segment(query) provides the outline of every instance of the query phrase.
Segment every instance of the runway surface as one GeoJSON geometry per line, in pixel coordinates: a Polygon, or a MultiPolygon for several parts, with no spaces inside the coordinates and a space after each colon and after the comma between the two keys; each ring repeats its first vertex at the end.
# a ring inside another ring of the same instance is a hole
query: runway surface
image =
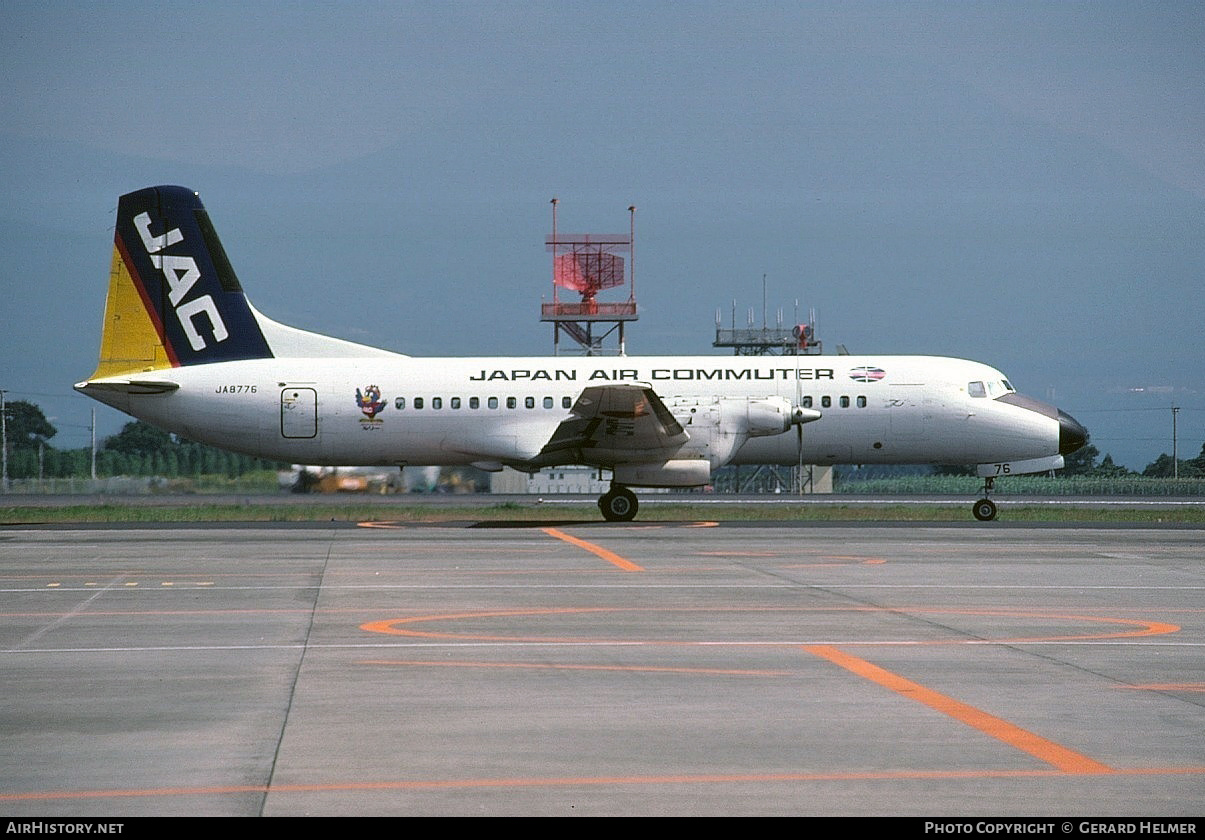
{"type": "Polygon", "coordinates": [[[0,722],[0,812],[20,816],[253,815],[637,815],[1201,816],[1205,804],[1205,531],[1187,528],[664,523],[613,525],[565,521],[501,526],[377,524],[0,528],[0,658],[5,690],[0,722]]]}

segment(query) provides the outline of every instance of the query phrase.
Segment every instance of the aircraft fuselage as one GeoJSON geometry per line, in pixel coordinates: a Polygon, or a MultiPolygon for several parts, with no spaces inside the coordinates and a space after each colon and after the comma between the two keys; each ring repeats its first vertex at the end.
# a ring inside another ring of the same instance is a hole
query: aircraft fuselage
{"type": "Polygon", "coordinates": [[[1000,371],[975,362],[937,356],[771,356],[767,357],[713,356],[679,357],[425,358],[396,357],[246,360],[155,371],[155,379],[177,384],[179,389],[154,394],[97,393],[97,397],[130,414],[188,438],[255,455],[295,463],[343,465],[519,463],[537,455],[586,386],[622,383],[651,385],[689,433],[692,410],[717,398],[756,400],[774,396],[819,412],[820,418],[803,426],[802,445],[794,431],[748,438],[729,463],[768,464],[829,464],[978,463],[1020,461],[1059,454],[1060,426],[1056,410],[1040,411],[1002,399],[1014,395],[1000,371]]]}

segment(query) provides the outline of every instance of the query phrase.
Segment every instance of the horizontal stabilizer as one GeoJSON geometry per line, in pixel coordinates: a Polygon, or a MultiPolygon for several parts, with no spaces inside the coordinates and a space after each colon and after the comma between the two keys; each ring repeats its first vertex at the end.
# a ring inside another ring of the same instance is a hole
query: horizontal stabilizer
{"type": "Polygon", "coordinates": [[[168,381],[143,379],[108,379],[79,383],[74,386],[76,390],[84,394],[105,393],[134,394],[144,395],[168,393],[176,390],[180,387],[177,383],[168,381]]]}

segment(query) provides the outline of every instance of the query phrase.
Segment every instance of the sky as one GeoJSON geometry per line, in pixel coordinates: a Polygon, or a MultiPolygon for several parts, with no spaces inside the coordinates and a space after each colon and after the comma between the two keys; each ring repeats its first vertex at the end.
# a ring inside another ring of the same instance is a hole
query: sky
{"type": "Polygon", "coordinates": [[[1179,456],[1195,457],[1205,439],[1205,6],[1197,2],[536,2],[312,2],[106,3],[9,0],[0,14],[0,390],[40,404],[59,429],[56,447],[86,446],[92,407],[102,437],[129,419],[70,390],[95,368],[118,196],[165,182],[198,190],[253,305],[277,321],[417,356],[546,355],[552,351],[551,327],[539,322],[539,302],[550,295],[551,198],[557,197],[560,231],[626,232],[634,204],[639,320],[627,330],[628,354],[711,354],[717,310],[743,327],[751,308],[760,327],[764,288],[771,323],[815,308],[820,339],[856,353],[949,355],[994,364],[1024,393],[1053,401],[1088,426],[1099,451],[1136,470],[1172,448],[1172,405],[1176,405],[1179,456]]]}

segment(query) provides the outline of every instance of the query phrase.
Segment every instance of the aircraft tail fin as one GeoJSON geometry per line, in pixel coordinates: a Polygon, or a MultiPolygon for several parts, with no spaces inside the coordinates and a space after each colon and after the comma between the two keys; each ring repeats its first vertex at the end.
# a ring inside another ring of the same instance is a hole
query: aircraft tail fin
{"type": "Polygon", "coordinates": [[[103,325],[99,365],[91,379],[190,365],[274,356],[255,313],[248,302],[197,193],[181,187],[159,185],[122,196],[119,201],[109,288],[103,325]]]}
{"type": "Polygon", "coordinates": [[[110,282],[103,325],[99,365],[89,381],[191,365],[279,357],[353,357],[394,356],[398,354],[280,324],[260,314],[248,301],[197,192],[179,186],[156,186],[126,194],[119,199],[110,282]]]}

